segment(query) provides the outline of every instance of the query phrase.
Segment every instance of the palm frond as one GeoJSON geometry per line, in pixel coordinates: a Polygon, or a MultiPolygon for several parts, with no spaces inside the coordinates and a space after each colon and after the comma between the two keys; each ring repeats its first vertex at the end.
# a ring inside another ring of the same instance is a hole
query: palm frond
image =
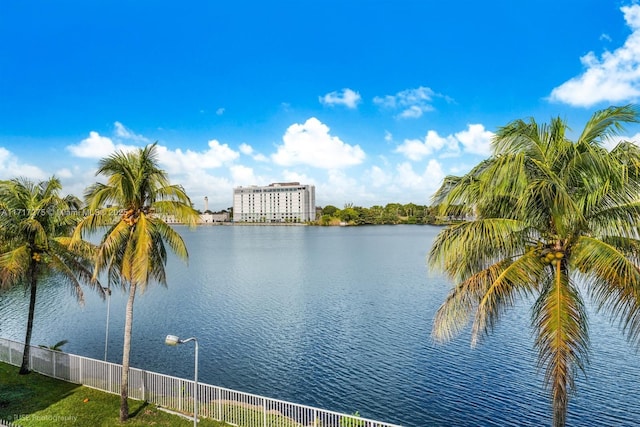
{"type": "Polygon", "coordinates": [[[166,242],[175,254],[182,259],[188,259],[188,251],[185,243],[180,234],[173,228],[163,221],[162,221],[155,218],[150,220],[153,224],[154,229],[162,240],[166,242]]]}
{"type": "Polygon", "coordinates": [[[583,131],[577,141],[578,144],[600,144],[608,138],[619,135],[624,129],[623,123],[636,123],[639,121],[640,113],[635,105],[626,105],[624,106],[614,106],[595,112],[585,126],[583,131]]]}
{"type": "Polygon", "coordinates": [[[0,288],[5,289],[22,283],[26,283],[29,271],[31,256],[31,252],[28,246],[24,245],[4,252],[0,255],[0,288]]]}
{"type": "Polygon", "coordinates": [[[600,207],[592,209],[593,213],[588,219],[589,230],[593,235],[600,236],[617,236],[629,238],[638,238],[640,235],[640,222],[636,219],[640,217],[640,201],[631,203],[624,205],[617,205],[612,202],[611,206],[604,200],[600,207]]]}
{"type": "Polygon", "coordinates": [[[483,270],[500,260],[514,257],[517,253],[523,253],[528,242],[528,236],[524,225],[519,221],[508,219],[491,218],[465,222],[448,227],[439,233],[432,245],[429,256],[430,265],[435,268],[442,269],[452,278],[457,281],[464,280],[476,271],[483,270]]]}
{"type": "Polygon", "coordinates": [[[151,225],[147,220],[145,215],[141,215],[133,231],[132,236],[135,243],[132,245],[131,256],[132,273],[131,274],[131,282],[135,282],[143,293],[151,277],[150,270],[150,263],[157,260],[152,259],[153,255],[153,244],[152,233],[150,229],[151,225]]]}
{"type": "MultiPolygon", "coordinates": [[[[123,221],[117,221],[111,228],[107,230],[98,249],[95,265],[94,278],[101,272],[108,268],[111,277],[113,277],[113,268],[118,269],[127,282],[131,282],[129,264],[125,259],[125,252],[130,246],[131,228],[123,221]]],[[[117,283],[112,281],[110,279],[110,283],[117,283]]]]}
{"type": "Polygon", "coordinates": [[[178,222],[191,226],[195,226],[199,218],[198,212],[190,206],[190,200],[188,204],[178,200],[160,200],[162,201],[157,201],[153,204],[152,208],[157,215],[172,215],[178,222]]]}
{"type": "Polygon", "coordinates": [[[640,241],[620,238],[603,240],[585,236],[580,238],[574,249],[572,259],[584,282],[589,285],[590,295],[599,309],[607,311],[614,319],[618,319],[624,332],[635,345],[640,345],[640,241]]]}
{"type": "Polygon", "coordinates": [[[503,261],[490,268],[490,273],[487,277],[488,281],[483,293],[479,299],[477,306],[472,329],[471,340],[472,347],[476,346],[482,338],[491,332],[501,316],[506,310],[514,305],[518,297],[523,297],[534,294],[538,289],[538,284],[545,275],[544,264],[542,264],[534,251],[529,251],[512,262],[503,261]]]}

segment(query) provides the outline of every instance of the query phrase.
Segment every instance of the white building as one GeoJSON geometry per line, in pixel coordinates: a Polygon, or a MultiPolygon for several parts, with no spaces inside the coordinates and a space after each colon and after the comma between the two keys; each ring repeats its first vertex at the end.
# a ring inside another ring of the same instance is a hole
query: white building
{"type": "Polygon", "coordinates": [[[230,222],[230,214],[226,211],[221,212],[209,213],[204,213],[199,215],[199,223],[210,224],[217,223],[230,222]]]}
{"type": "Polygon", "coordinates": [[[302,185],[298,182],[291,182],[287,183],[273,183],[267,186],[234,187],[233,200],[233,222],[301,222],[314,221],[316,216],[315,201],[315,185],[302,185]]]}

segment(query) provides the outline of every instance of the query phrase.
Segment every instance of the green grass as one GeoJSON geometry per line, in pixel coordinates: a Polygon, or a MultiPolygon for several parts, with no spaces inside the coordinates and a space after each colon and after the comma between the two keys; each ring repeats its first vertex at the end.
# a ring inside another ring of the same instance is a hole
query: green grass
{"type": "MultiPolygon", "coordinates": [[[[19,368],[0,362],[0,418],[25,427],[78,426],[192,426],[194,421],[163,412],[154,405],[136,400],[129,400],[130,419],[125,423],[119,423],[119,396],[103,392],[90,388],[50,378],[33,372],[27,375],[18,375],[19,368]]],[[[227,426],[227,424],[208,419],[201,419],[199,425],[203,427],[216,427],[227,426]]]]}

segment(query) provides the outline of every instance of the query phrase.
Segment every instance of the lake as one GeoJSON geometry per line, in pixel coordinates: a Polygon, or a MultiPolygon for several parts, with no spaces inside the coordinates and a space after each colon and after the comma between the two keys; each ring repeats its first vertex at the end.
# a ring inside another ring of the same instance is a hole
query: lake
{"type": "MultiPolygon", "coordinates": [[[[192,230],[178,226],[191,252],[188,265],[171,257],[167,266],[168,288],[153,284],[135,300],[131,366],[190,379],[193,375],[193,344],[170,348],[163,343],[167,334],[199,338],[199,378],[201,382],[322,408],[410,426],[537,426],[550,424],[550,400],[542,388],[543,372],[537,369],[528,307],[523,303],[507,312],[493,334],[471,350],[468,330],[449,344],[435,344],[430,337],[433,316],[452,284],[440,274],[429,271],[425,260],[431,244],[440,227],[402,225],[358,227],[252,226],[201,226],[192,230]]],[[[570,400],[568,426],[640,426],[640,362],[637,353],[607,319],[590,309],[591,359],[585,375],[577,377],[577,395],[570,400]]],[[[39,288],[32,344],[52,345],[63,338],[70,341],[62,350],[101,360],[104,356],[107,304],[87,289],[85,306],[80,307],[68,289],[50,281],[39,288]]],[[[0,336],[23,342],[29,298],[22,289],[0,293],[0,336]]],[[[108,360],[120,364],[126,294],[115,289],[111,298],[108,360]]]]}

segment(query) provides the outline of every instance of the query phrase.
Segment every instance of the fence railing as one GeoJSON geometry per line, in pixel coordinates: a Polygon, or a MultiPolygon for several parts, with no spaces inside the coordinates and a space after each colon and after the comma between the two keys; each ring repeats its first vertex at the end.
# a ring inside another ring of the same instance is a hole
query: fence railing
{"type": "MultiPolygon", "coordinates": [[[[198,411],[199,415],[241,427],[399,427],[397,425],[288,402],[202,383],[198,383],[198,411]]],[[[119,394],[122,369],[121,365],[40,347],[30,346],[30,369],[41,374],[66,381],[87,386],[110,393],[119,394]]],[[[134,368],[129,368],[129,397],[188,414],[193,414],[194,381],[134,368]]],[[[0,337],[0,361],[18,366],[22,363],[24,344],[0,337]]]]}

